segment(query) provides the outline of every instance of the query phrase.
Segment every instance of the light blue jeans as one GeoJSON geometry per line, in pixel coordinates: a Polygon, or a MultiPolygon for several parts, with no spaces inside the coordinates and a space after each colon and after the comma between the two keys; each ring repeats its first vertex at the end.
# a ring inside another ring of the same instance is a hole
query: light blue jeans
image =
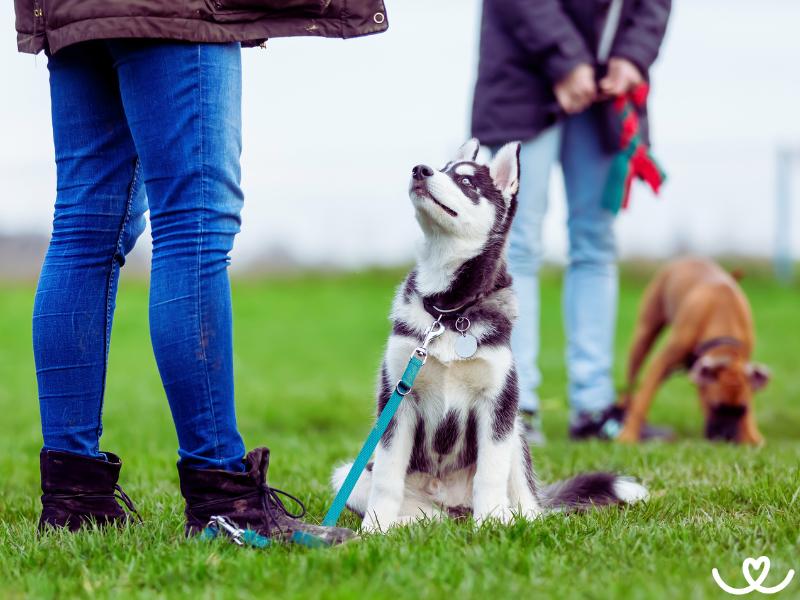
{"type": "Polygon", "coordinates": [[[618,276],[612,214],[601,207],[601,196],[612,157],[601,145],[596,123],[589,111],[568,118],[521,146],[521,175],[518,211],[510,233],[509,264],[519,304],[519,317],[512,334],[512,348],[517,365],[520,385],[520,408],[534,412],[540,407],[537,392],[542,377],[538,367],[540,304],[538,275],[542,258],[542,225],[547,207],[550,172],[556,161],[560,160],[564,176],[568,207],[569,259],[563,290],[563,307],[567,344],[568,395],[572,413],[601,411],[614,402],[614,388],[611,374],[618,293],[618,276]]]}

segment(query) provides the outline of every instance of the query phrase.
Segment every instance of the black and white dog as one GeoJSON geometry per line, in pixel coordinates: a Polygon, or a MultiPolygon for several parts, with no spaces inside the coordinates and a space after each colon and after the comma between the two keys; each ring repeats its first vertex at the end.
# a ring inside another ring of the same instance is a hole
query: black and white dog
{"type": "MultiPolygon", "coordinates": [[[[505,259],[506,240],[515,211],[519,177],[519,143],[512,143],[501,148],[488,166],[476,162],[480,144],[472,138],[441,171],[422,164],[413,168],[409,191],[424,238],[415,267],[398,290],[392,310],[393,328],[383,361],[378,392],[378,412],[385,406],[411,355],[434,320],[440,318],[447,331],[431,343],[427,363],[384,434],[370,466],[359,479],[347,507],[363,516],[362,530],[375,531],[421,519],[472,514],[477,522],[495,518],[506,523],[515,515],[533,519],[548,510],[579,509],[595,505],[635,502],[647,498],[647,490],[635,481],[608,473],[589,473],[543,488],[537,482],[518,418],[518,384],[510,346],[510,332],[517,310],[505,259]]],[[[351,464],[336,468],[331,482],[338,492],[351,464]]]]}

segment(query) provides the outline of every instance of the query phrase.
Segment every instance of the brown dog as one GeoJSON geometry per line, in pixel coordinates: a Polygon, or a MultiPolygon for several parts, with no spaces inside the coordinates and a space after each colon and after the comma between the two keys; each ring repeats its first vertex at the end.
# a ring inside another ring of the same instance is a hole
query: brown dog
{"type": "Polygon", "coordinates": [[[684,258],[672,262],[660,271],[645,291],[629,357],[627,381],[630,394],[646,356],[663,328],[671,324],[671,331],[665,345],[653,359],[637,392],[626,400],[626,419],[618,440],[627,443],[639,441],[642,426],[657,388],[668,375],[683,368],[688,369],[690,378],[697,384],[706,424],[705,437],[757,445],[763,442],[753,414],[752,393],[766,385],[770,374],[764,366],[751,363],[750,358],[755,343],[751,311],[746,297],[733,277],[712,261],[696,258],[684,258]]]}

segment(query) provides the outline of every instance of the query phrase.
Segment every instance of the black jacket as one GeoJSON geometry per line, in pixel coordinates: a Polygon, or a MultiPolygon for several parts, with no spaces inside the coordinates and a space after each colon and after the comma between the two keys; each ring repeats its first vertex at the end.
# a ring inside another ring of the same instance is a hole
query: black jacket
{"type": "MultiPolygon", "coordinates": [[[[514,140],[528,140],[555,122],[561,114],[552,91],[554,85],[579,63],[587,63],[597,68],[596,50],[611,0],[484,0],[481,32],[479,68],[473,103],[472,134],[486,144],[497,145],[514,140]]],[[[624,0],[618,29],[609,56],[629,59],[638,67],[645,77],[656,58],[665,32],[671,4],[671,0],[624,0]]],[[[602,105],[592,108],[601,115],[607,112],[602,105]]]]}

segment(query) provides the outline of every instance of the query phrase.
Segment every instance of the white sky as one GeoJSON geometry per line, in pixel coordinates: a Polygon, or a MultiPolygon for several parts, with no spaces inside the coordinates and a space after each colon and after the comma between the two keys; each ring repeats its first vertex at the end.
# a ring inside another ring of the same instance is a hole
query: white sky
{"type": "MultiPolygon", "coordinates": [[[[334,263],[351,266],[409,260],[418,234],[405,190],[411,166],[422,161],[441,165],[467,136],[477,45],[479,6],[478,0],[386,0],[391,29],[383,35],[348,41],[303,38],[270,40],[267,50],[252,49],[244,52],[244,185],[246,196],[243,231],[236,244],[234,265],[243,265],[276,248],[308,263],[334,263]]],[[[677,251],[771,255],[775,228],[774,193],[775,151],[781,143],[800,148],[800,71],[797,66],[800,55],[800,3],[795,0],[677,0],[662,57],[655,70],[652,108],[655,152],[671,177],[661,199],[654,200],[643,187],[636,190],[632,209],[618,220],[620,247],[624,256],[666,256],[677,251]]],[[[15,54],[12,3],[1,3],[0,20],[6,24],[0,63],[6,86],[0,97],[0,232],[47,232],[51,218],[54,183],[46,58],[15,54]]],[[[563,192],[558,177],[554,177],[552,203],[545,236],[549,259],[561,260],[565,247],[563,192]]],[[[793,242],[795,257],[800,255],[800,157],[794,176],[793,242]]]]}

